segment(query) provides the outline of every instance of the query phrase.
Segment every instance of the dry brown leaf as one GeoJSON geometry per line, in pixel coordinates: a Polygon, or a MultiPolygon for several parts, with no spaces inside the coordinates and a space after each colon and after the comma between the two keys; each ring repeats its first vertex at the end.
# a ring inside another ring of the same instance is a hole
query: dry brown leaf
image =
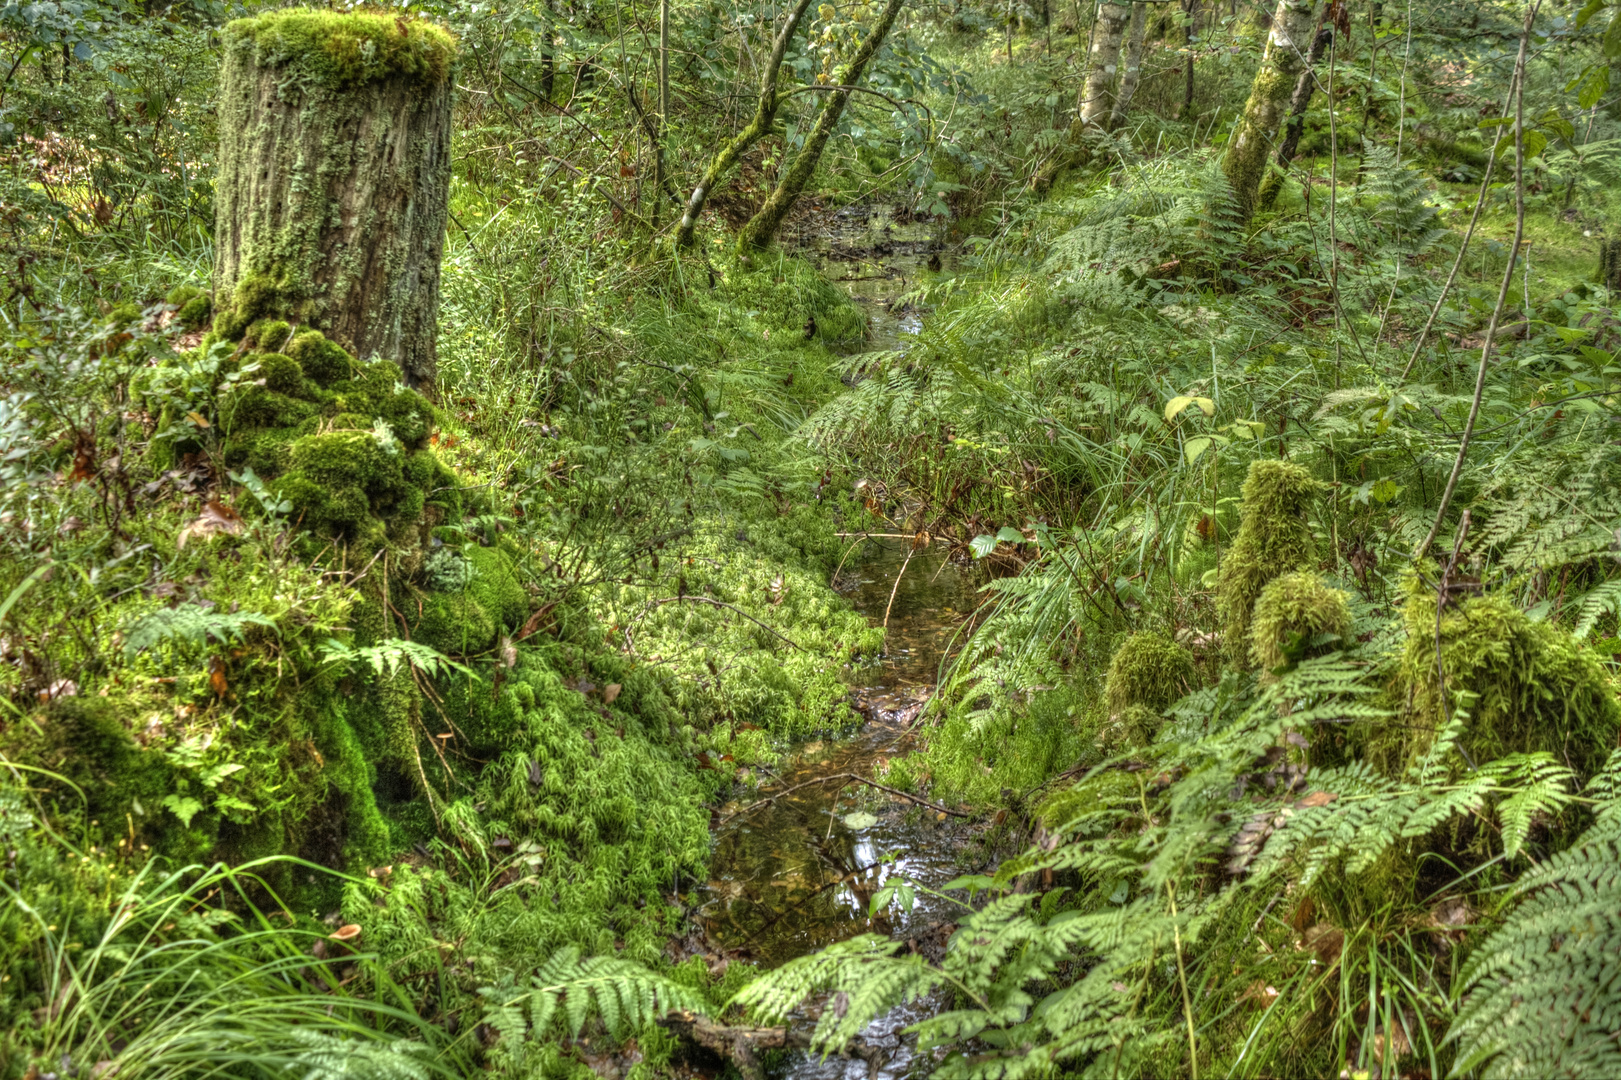
{"type": "Polygon", "coordinates": [[[604,687],[602,694],[605,703],[610,704],[615,700],[622,690],[621,684],[616,683],[612,683],[604,687]]]}
{"type": "Polygon", "coordinates": [[[182,549],[191,538],[206,538],[218,535],[240,535],[244,528],[244,522],[237,511],[214,500],[209,500],[200,515],[181,530],[176,539],[176,547],[182,549]]]}
{"type": "Polygon", "coordinates": [[[1305,808],[1312,808],[1324,806],[1338,799],[1337,793],[1319,790],[1310,793],[1300,800],[1299,806],[1305,808]]]}
{"type": "Polygon", "coordinates": [[[222,658],[216,655],[210,657],[208,665],[209,673],[209,683],[212,690],[220,697],[225,697],[229,688],[225,672],[225,665],[222,658]]]}

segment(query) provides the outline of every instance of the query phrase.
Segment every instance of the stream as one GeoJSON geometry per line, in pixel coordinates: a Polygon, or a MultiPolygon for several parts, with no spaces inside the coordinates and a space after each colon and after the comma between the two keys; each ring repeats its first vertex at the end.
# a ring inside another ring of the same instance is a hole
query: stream
{"type": "MultiPolygon", "coordinates": [[[[913,552],[907,539],[871,537],[856,540],[833,585],[876,626],[888,619],[885,654],[878,663],[848,670],[853,704],[868,720],[849,734],[799,744],[787,754],[770,783],[719,807],[710,879],[693,898],[704,937],[722,955],[773,966],[861,933],[884,933],[928,955],[938,955],[953,928],[954,906],[920,892],[910,913],[897,906],[870,918],[870,899],[894,874],[935,889],[963,872],[956,856],[964,833],[959,819],[853,782],[800,785],[844,772],[881,780],[885,761],[913,750],[915,722],[937,679],[941,660],[978,601],[973,569],[952,561],[939,543],[913,552]]],[[[788,238],[869,312],[869,337],[860,350],[902,349],[921,326],[921,314],[897,301],[939,255],[930,225],[899,223],[883,208],[854,207],[819,221],[817,233],[788,238]]],[[[927,1002],[894,1010],[865,1029],[864,1042],[888,1059],[875,1067],[862,1060],[794,1053],[783,1076],[789,1080],[878,1077],[893,1080],[907,1073],[913,1053],[901,1030],[926,1014],[927,1002]]],[[[804,1021],[817,1014],[813,1002],[804,1021]]]]}

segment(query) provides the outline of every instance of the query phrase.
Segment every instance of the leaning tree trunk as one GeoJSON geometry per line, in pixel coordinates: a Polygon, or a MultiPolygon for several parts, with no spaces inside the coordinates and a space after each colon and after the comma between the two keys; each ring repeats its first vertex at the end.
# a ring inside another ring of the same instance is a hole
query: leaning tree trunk
{"type": "Polygon", "coordinates": [[[763,71],[755,115],[749,124],[722,148],[711,162],[689,199],[676,233],[675,242],[677,246],[689,246],[692,242],[697,221],[709,195],[746,151],[770,132],[783,96],[778,92],[779,72],[788,47],[812,0],[799,0],[774,42],[773,51],[763,71]]]}
{"type": "Polygon", "coordinates": [[[1279,0],[1263,57],[1243,113],[1230,139],[1223,166],[1243,219],[1253,212],[1274,136],[1278,132],[1283,112],[1304,64],[1315,22],[1313,0],[1279,0]]]}
{"type": "Polygon", "coordinates": [[[762,207],[743,228],[738,241],[739,251],[744,253],[766,247],[770,243],[810,179],[852,93],[862,77],[865,69],[885,39],[906,0],[888,0],[879,19],[847,64],[836,73],[834,83],[827,88],[828,96],[806,141],[791,166],[762,207]]]}
{"type": "Polygon", "coordinates": [[[1324,26],[1318,32],[1312,43],[1305,68],[1301,71],[1292,96],[1288,116],[1275,160],[1276,168],[1264,178],[1259,194],[1259,207],[1269,210],[1275,203],[1304,131],[1304,118],[1316,85],[1315,68],[1333,37],[1333,27],[1324,26]]]}
{"type": "Polygon", "coordinates": [[[1145,0],[1135,0],[1132,7],[1125,63],[1117,96],[1114,102],[1109,124],[1111,131],[1124,123],[1139,83],[1146,26],[1146,16],[1148,4],[1145,0]]]}
{"type": "Polygon", "coordinates": [[[436,373],[436,328],[441,260],[448,209],[452,74],[457,53],[450,34],[426,22],[381,15],[289,10],[231,22],[225,29],[219,112],[220,150],[216,184],[215,329],[228,339],[268,316],[322,331],[362,359],[385,358],[398,364],[410,386],[431,386],[436,373]]]}

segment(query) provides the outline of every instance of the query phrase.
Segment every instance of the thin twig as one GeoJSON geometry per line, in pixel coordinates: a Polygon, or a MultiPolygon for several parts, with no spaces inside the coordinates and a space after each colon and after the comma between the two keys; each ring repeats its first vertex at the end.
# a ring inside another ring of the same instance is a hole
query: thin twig
{"type": "Polygon", "coordinates": [[[1528,44],[1533,22],[1542,0],[1535,0],[1528,6],[1514,70],[1515,94],[1515,164],[1516,220],[1514,236],[1497,299],[1487,328],[1472,401],[1456,458],[1433,523],[1428,533],[1414,553],[1415,562],[1423,557],[1444,523],[1444,518],[1462,472],[1474,427],[1480,411],[1488,368],[1496,333],[1512,283],[1525,228],[1524,141],[1524,79],[1528,44]]]}
{"type": "Polygon", "coordinates": [[[703,603],[733,611],[759,626],[794,648],[803,650],[802,646],[788,638],[772,627],[731,604],[701,596],[683,594],[678,596],[658,599],[651,602],[657,607],[667,603],[681,601],[703,603]]]}
{"type": "Polygon", "coordinates": [[[886,629],[895,598],[898,592],[899,585],[916,548],[909,548],[900,570],[897,574],[886,608],[882,626],[886,629]]]}
{"type": "MultiPolygon", "coordinates": [[[[1455,260],[1423,328],[1414,343],[1413,349],[1401,373],[1401,382],[1406,380],[1431,332],[1454,283],[1470,246],[1490,190],[1490,182],[1495,168],[1498,144],[1501,140],[1502,125],[1498,124],[1493,135],[1492,144],[1471,218],[1455,260]]],[[[1523,69],[1524,50],[1523,46],[1505,97],[1504,112],[1514,102],[1518,78],[1523,69]]]]}

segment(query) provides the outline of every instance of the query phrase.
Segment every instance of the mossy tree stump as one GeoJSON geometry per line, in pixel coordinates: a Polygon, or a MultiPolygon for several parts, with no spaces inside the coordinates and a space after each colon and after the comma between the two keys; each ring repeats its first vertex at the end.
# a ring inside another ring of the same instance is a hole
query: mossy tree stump
{"type": "Polygon", "coordinates": [[[448,211],[453,40],[442,28],[401,17],[291,9],[229,23],[225,29],[219,120],[221,142],[216,191],[216,328],[227,338],[258,318],[272,317],[321,331],[363,360],[385,358],[399,365],[409,386],[431,386],[436,367],[436,327],[441,259],[448,211]]]}

